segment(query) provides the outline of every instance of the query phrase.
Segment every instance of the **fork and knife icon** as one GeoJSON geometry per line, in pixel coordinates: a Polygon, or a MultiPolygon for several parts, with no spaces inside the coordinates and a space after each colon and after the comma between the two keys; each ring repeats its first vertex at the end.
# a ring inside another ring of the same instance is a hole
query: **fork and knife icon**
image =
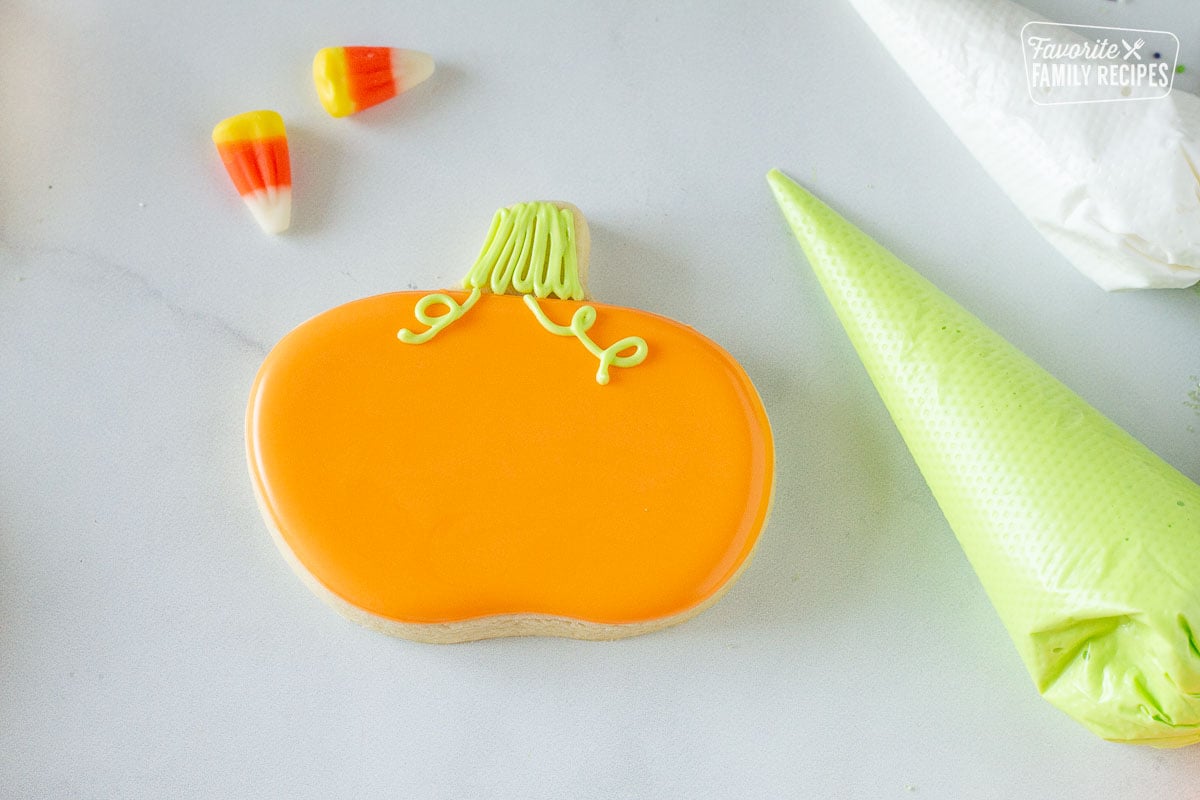
{"type": "Polygon", "coordinates": [[[1138,38],[1131,46],[1126,40],[1122,38],[1121,43],[1126,49],[1123,60],[1128,61],[1132,56],[1139,61],[1143,60],[1139,50],[1145,43],[1144,39],[1138,38]]]}

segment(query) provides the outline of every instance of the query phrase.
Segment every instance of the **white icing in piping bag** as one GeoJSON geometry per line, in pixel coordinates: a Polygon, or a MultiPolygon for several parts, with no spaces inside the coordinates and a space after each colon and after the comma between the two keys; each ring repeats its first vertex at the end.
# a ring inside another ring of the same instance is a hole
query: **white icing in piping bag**
{"type": "Polygon", "coordinates": [[[1020,37],[1023,25],[1042,18],[1010,0],[849,0],[938,113],[1030,221],[1079,270],[1106,290],[1184,287],[1200,282],[1200,98],[1174,88],[1167,98],[1065,105],[1037,105],[1030,98],[1020,37]]]}

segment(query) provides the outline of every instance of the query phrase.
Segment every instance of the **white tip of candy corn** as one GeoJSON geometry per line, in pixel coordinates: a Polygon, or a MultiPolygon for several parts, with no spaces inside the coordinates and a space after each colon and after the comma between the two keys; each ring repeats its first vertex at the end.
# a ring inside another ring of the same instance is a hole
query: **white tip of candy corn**
{"type": "Polygon", "coordinates": [[[428,54],[414,50],[398,49],[392,49],[392,64],[397,93],[401,93],[425,81],[434,73],[435,67],[433,58],[428,54]]]}
{"type": "Polygon", "coordinates": [[[290,226],[291,204],[291,188],[279,188],[273,191],[258,191],[243,196],[244,201],[261,228],[266,232],[272,234],[277,234],[286,230],[290,226]]]}

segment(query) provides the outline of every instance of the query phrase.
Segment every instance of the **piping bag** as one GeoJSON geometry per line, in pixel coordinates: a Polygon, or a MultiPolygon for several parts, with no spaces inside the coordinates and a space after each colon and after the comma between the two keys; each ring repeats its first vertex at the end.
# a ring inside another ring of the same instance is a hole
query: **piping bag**
{"type": "MultiPolygon", "coordinates": [[[[1051,105],[1032,102],[1021,38],[1023,25],[1044,19],[1010,0],[849,0],[853,6],[945,122],[1036,229],[1081,272],[1107,290],[1186,287],[1200,282],[1200,97],[1173,88],[1166,97],[1051,105]]],[[[1053,90],[1038,88],[1040,98],[1054,100],[1053,90]]]]}
{"type": "Polygon", "coordinates": [[[1200,486],[1173,468],[901,261],[780,172],[771,171],[767,182],[893,419],[1011,637],[1040,694],[1104,739],[1173,748],[1200,741],[1200,486]]]}

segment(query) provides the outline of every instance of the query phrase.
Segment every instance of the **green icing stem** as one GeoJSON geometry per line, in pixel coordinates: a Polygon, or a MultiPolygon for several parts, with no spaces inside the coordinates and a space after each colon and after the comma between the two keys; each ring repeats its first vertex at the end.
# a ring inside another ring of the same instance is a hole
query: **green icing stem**
{"type": "Polygon", "coordinates": [[[475,288],[461,305],[448,295],[441,293],[432,293],[424,296],[416,303],[414,314],[419,322],[428,326],[428,330],[416,335],[407,329],[401,329],[397,335],[400,341],[409,344],[421,344],[432,338],[467,312],[480,297],[481,292],[480,288],[475,288]],[[428,307],[434,304],[446,305],[447,312],[439,316],[433,316],[428,313],[428,307]]]}
{"type": "Polygon", "coordinates": [[[645,359],[648,349],[645,340],[636,336],[625,337],[607,348],[601,349],[587,334],[597,318],[596,309],[590,305],[585,305],[576,309],[568,326],[561,326],[550,320],[542,310],[533,296],[525,295],[523,299],[541,325],[548,331],[560,336],[575,336],[593,356],[599,359],[600,365],[596,374],[596,381],[603,386],[609,382],[609,366],[615,366],[625,368],[638,365],[645,359]],[[618,354],[631,348],[635,349],[632,354],[624,356],[618,354]]]}
{"type": "Polygon", "coordinates": [[[552,294],[562,299],[583,300],[584,293],[578,269],[573,214],[569,209],[561,209],[551,203],[535,202],[514,205],[496,212],[479,257],[462,282],[464,288],[489,288],[495,294],[504,294],[511,288],[517,292],[543,298],[552,294]]]}

